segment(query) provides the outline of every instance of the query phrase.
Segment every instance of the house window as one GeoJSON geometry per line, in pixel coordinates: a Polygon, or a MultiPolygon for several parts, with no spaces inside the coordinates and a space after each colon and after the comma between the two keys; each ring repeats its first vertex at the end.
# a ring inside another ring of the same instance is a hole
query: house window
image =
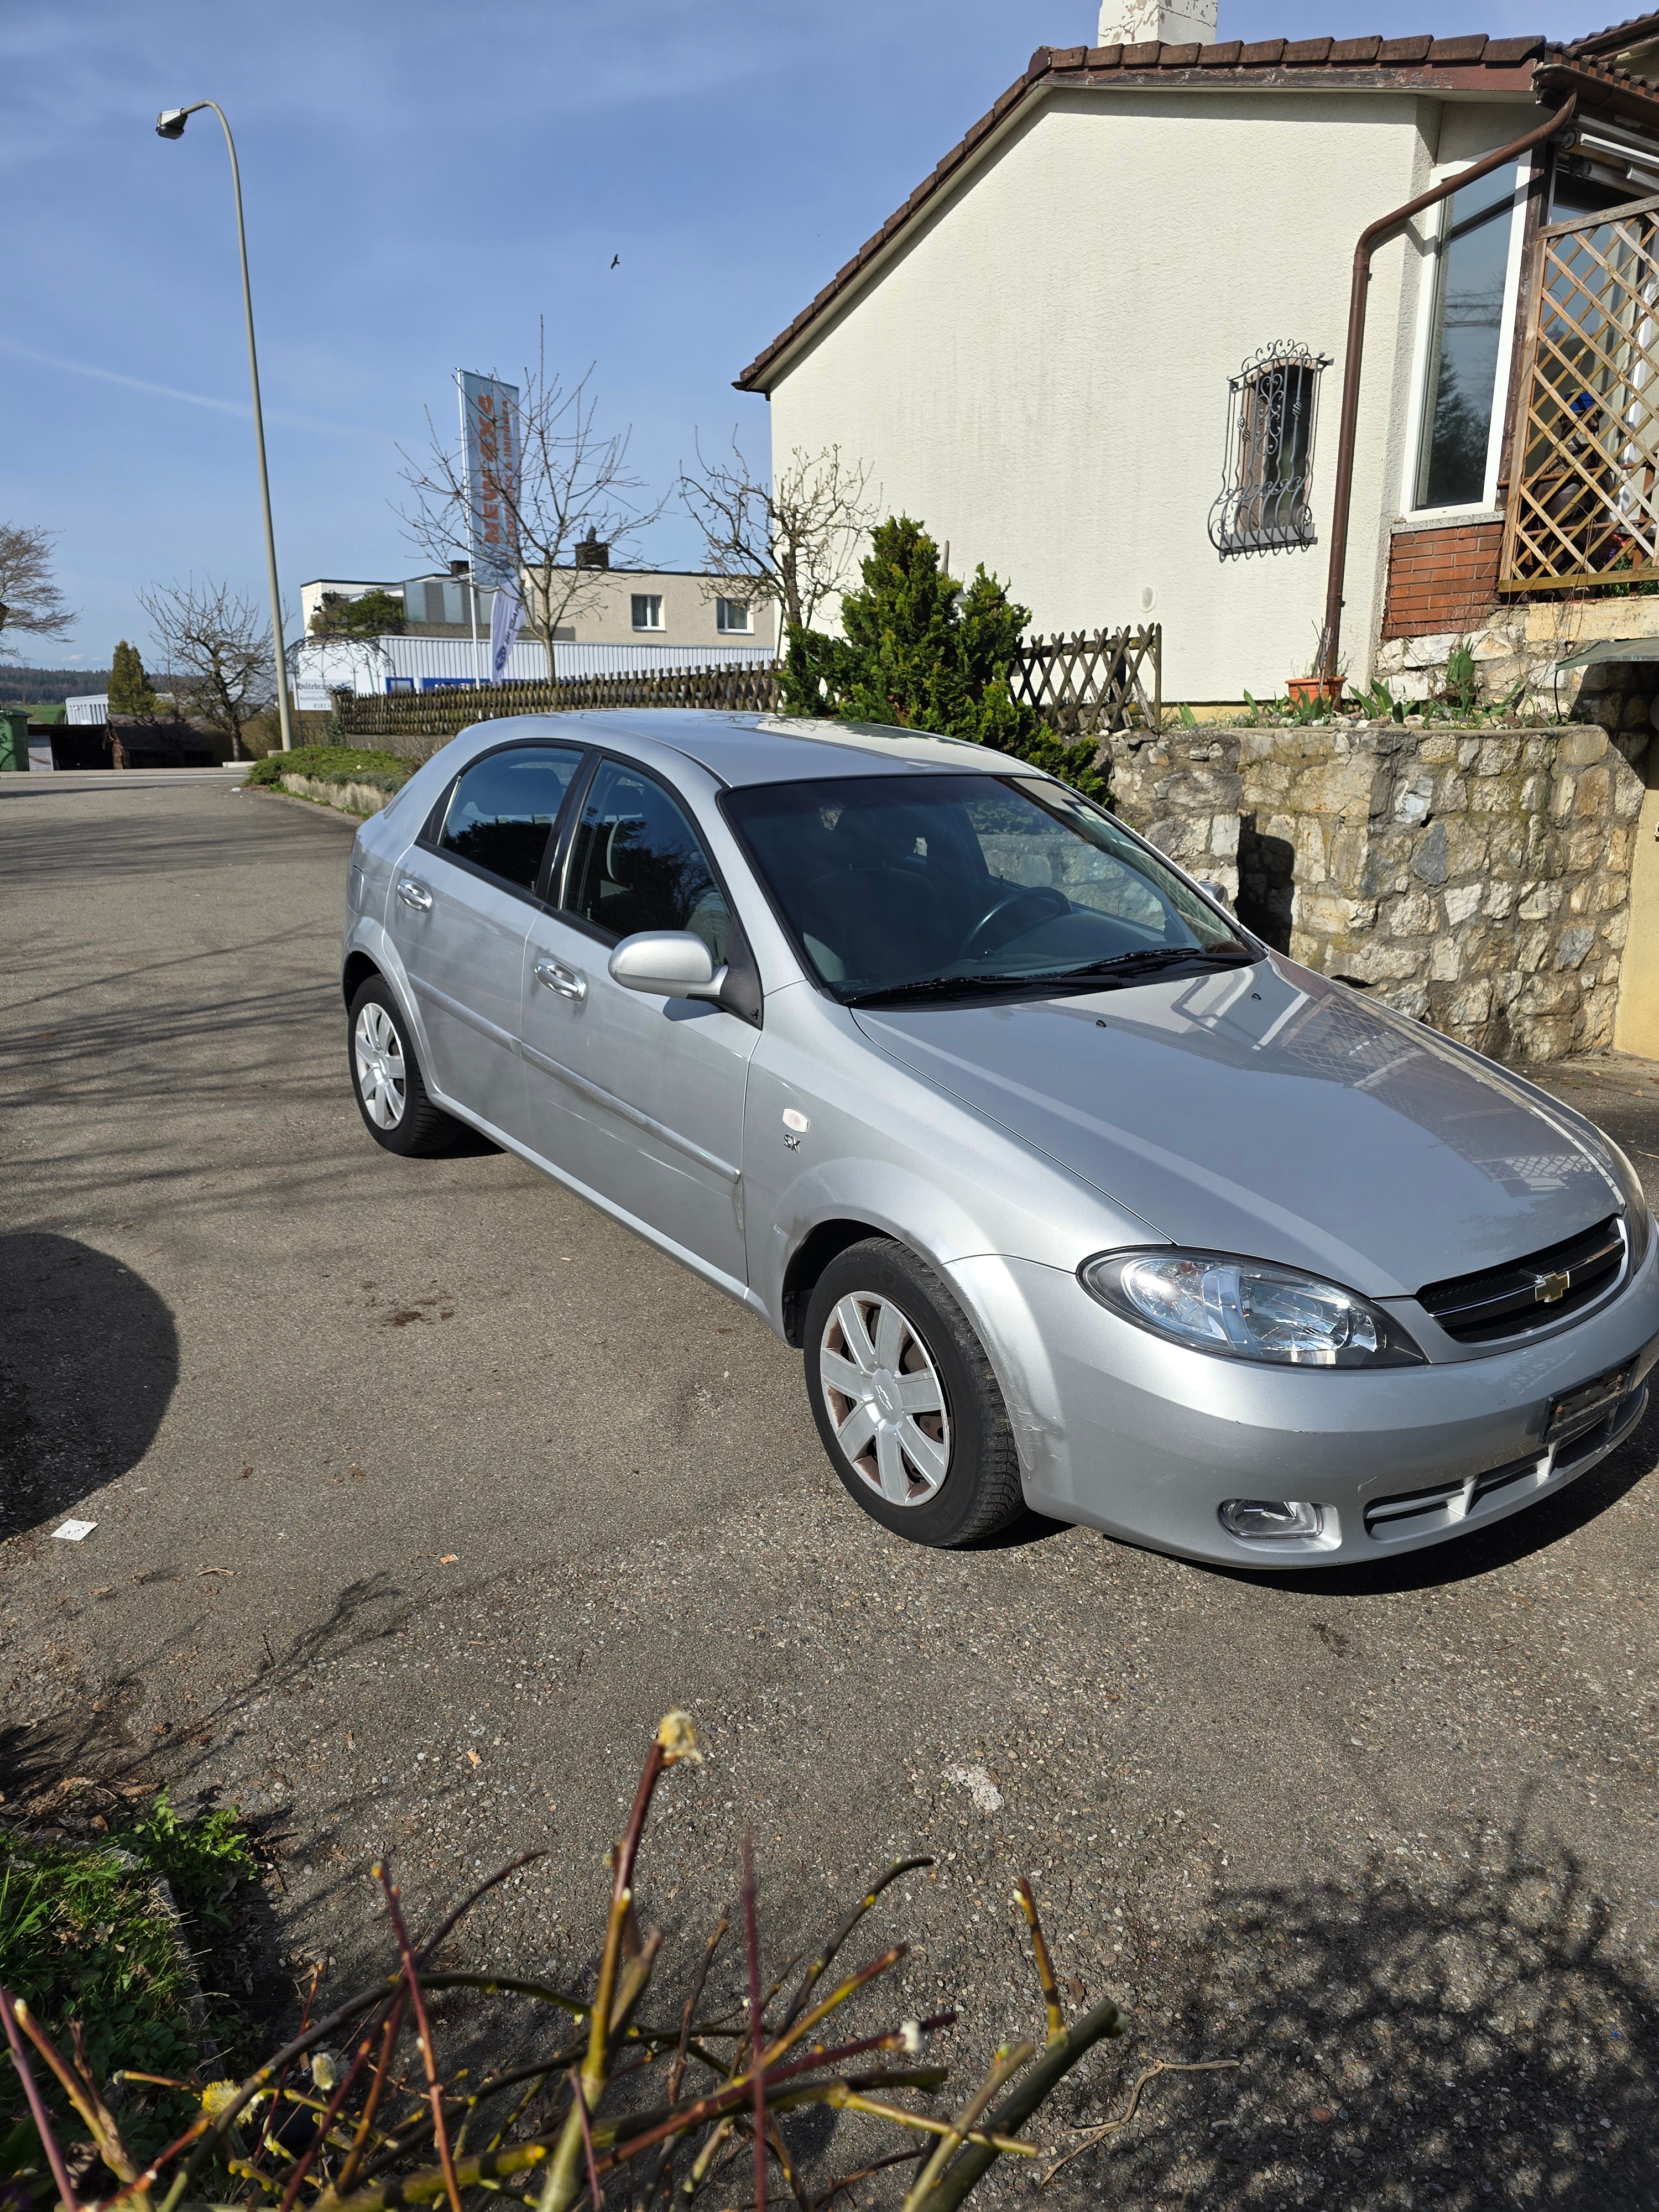
{"type": "Polygon", "coordinates": [[[1515,208],[1516,170],[1507,165],[1455,193],[1444,204],[1437,253],[1414,499],[1417,508],[1480,505],[1485,502],[1504,328],[1504,313],[1515,208]]]}
{"type": "Polygon", "coordinates": [[[723,598],[716,599],[716,630],[724,633],[749,633],[752,631],[751,612],[748,603],[723,598]]]}
{"type": "Polygon", "coordinates": [[[1285,344],[1265,348],[1230,380],[1227,440],[1223,490],[1212,507],[1208,534],[1222,556],[1307,545],[1316,542],[1309,499],[1320,374],[1330,361],[1301,345],[1285,344]]]}
{"type": "Polygon", "coordinates": [[[662,617],[662,600],[660,595],[641,594],[631,594],[632,627],[637,630],[660,630],[664,627],[662,617]]]}

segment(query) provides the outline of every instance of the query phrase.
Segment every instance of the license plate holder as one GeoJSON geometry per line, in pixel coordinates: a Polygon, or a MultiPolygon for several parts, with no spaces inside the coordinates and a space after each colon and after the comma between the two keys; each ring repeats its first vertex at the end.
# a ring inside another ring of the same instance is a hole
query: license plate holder
{"type": "Polygon", "coordinates": [[[1545,1434],[1546,1446],[1558,1446],[1595,1425],[1627,1394],[1632,1383],[1635,1363],[1630,1361],[1593,1378],[1554,1398],[1549,1407],[1545,1434]]]}

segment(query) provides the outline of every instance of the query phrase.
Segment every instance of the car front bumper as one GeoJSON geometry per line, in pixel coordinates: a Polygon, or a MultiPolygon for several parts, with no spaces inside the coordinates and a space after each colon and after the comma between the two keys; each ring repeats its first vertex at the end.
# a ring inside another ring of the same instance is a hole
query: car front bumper
{"type": "Polygon", "coordinates": [[[1559,1491],[1617,1447],[1643,1418],[1649,1372],[1659,1358],[1659,1236],[1653,1237],[1637,1274],[1606,1306],[1526,1346],[1451,1363],[1371,1371],[1266,1368],[1187,1351],[1139,1329],[1096,1303],[1073,1275],[1036,1263],[992,1257],[960,1261],[948,1270],[988,1343],[1018,1437],[1028,1501],[1036,1510],[1163,1551],[1233,1566],[1288,1569],[1374,1562],[1485,1527],[1559,1491]],[[1230,1534],[1218,1518],[1223,1501],[1242,1498],[1310,1501],[1322,1510],[1318,1537],[1249,1540],[1230,1534]],[[1552,1405],[1580,1383],[1627,1367],[1628,1384],[1598,1425],[1551,1446],[1544,1436],[1552,1405]]]}

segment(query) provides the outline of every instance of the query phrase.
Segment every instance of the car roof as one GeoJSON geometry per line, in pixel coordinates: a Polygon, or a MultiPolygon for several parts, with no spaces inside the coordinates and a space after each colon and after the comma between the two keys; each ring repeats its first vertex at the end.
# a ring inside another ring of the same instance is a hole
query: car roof
{"type": "Polygon", "coordinates": [[[476,726],[499,741],[513,725],[540,733],[553,727],[599,745],[638,736],[699,763],[731,787],[933,769],[955,773],[1042,773],[969,740],[944,738],[892,726],[808,717],[670,708],[566,713],[510,718],[476,726]]]}

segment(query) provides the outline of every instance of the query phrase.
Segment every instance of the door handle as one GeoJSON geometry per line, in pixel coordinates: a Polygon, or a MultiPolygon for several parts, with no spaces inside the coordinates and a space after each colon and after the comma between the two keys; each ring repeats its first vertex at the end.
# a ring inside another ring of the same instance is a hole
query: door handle
{"type": "Polygon", "coordinates": [[[586,981],[578,972],[555,960],[544,958],[534,962],[534,973],[538,981],[556,994],[575,1001],[585,1000],[587,988],[586,981]]]}
{"type": "Polygon", "coordinates": [[[431,893],[422,884],[410,877],[398,879],[396,888],[398,896],[406,904],[419,912],[430,912],[434,903],[431,893]]]}

